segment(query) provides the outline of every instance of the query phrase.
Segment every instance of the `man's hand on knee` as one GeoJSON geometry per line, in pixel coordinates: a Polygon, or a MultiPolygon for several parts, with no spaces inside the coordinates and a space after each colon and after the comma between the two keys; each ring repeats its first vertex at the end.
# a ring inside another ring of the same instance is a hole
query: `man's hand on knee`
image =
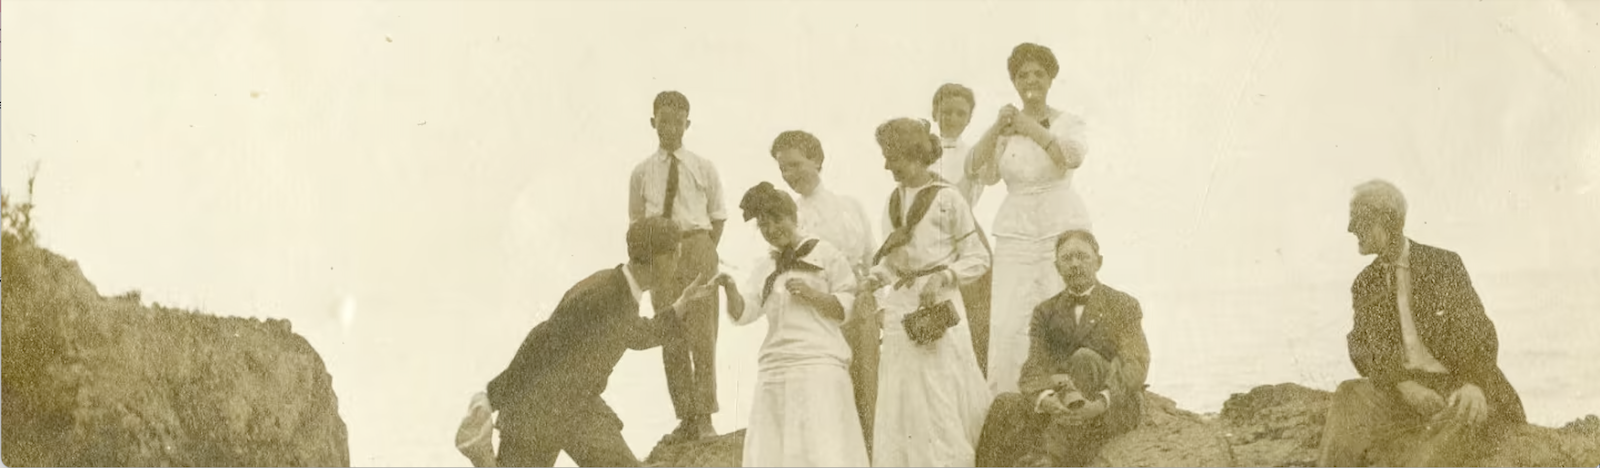
{"type": "Polygon", "coordinates": [[[1488,406],[1485,395],[1479,387],[1470,383],[1464,385],[1452,392],[1447,401],[1448,409],[1437,413],[1432,420],[1436,422],[1444,418],[1455,419],[1473,426],[1481,424],[1488,419],[1488,406]]]}
{"type": "Polygon", "coordinates": [[[1407,380],[1397,384],[1396,388],[1404,401],[1423,415],[1437,415],[1446,408],[1445,400],[1438,393],[1415,381],[1407,380]]]}
{"type": "Polygon", "coordinates": [[[1109,401],[1105,398],[1086,398],[1081,393],[1073,391],[1060,394],[1050,400],[1058,400],[1055,406],[1060,409],[1052,414],[1052,422],[1057,425],[1076,426],[1087,424],[1105,413],[1109,408],[1109,401]]]}

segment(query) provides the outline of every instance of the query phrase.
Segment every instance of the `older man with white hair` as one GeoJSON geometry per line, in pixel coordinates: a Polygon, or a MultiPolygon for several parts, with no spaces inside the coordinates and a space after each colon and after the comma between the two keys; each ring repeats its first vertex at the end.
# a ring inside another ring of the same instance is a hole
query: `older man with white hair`
{"type": "Polygon", "coordinates": [[[1497,364],[1498,345],[1495,327],[1488,317],[1458,254],[1412,241],[1404,235],[1407,204],[1400,190],[1386,181],[1374,180],[1356,186],[1350,205],[1349,232],[1356,236],[1360,254],[1378,257],[1358,275],[1352,286],[1354,325],[1347,338],[1351,360],[1362,378],[1343,382],[1335,393],[1322,440],[1319,466],[1460,466],[1493,442],[1492,433],[1526,420],[1520,399],[1497,364]]]}

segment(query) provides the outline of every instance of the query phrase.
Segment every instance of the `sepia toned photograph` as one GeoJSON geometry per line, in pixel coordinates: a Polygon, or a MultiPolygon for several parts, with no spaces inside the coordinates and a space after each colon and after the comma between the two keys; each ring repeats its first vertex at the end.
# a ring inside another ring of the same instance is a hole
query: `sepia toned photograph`
{"type": "Polygon", "coordinates": [[[0,188],[4,191],[1,458],[5,466],[351,466],[1014,467],[1600,466],[1600,0],[1188,1],[333,1],[13,0],[0,12],[0,188]]]}

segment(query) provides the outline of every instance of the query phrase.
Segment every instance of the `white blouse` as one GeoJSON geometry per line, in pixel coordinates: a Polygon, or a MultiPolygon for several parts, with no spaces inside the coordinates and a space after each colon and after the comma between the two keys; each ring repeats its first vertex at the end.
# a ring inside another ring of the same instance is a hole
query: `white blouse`
{"type": "Polygon", "coordinates": [[[872,231],[871,223],[861,204],[853,198],[835,193],[820,184],[811,195],[797,198],[798,221],[801,231],[805,234],[814,236],[842,251],[851,266],[864,266],[870,261],[878,246],[872,231]]]}
{"type": "MultiPolygon", "coordinates": [[[[872,275],[897,280],[906,275],[942,265],[947,266],[960,284],[966,284],[986,273],[991,265],[991,255],[983,244],[970,208],[963,196],[947,182],[935,181],[921,187],[896,187],[902,196],[901,219],[906,219],[918,193],[937,185],[946,187],[936,195],[924,218],[912,228],[910,242],[887,255],[882,262],[872,268],[872,275]]],[[[882,224],[885,233],[893,233],[893,228],[887,205],[882,224]]]]}
{"type": "Polygon", "coordinates": [[[745,304],[743,316],[734,319],[735,325],[746,325],[766,316],[769,323],[768,332],[759,352],[758,367],[765,370],[798,365],[819,364],[849,365],[851,351],[840,328],[842,321],[825,317],[813,307],[799,298],[791,296],[785,284],[791,279],[798,278],[820,291],[827,292],[837,298],[845,311],[845,319],[849,320],[850,308],[855,298],[856,278],[850,264],[839,250],[824,240],[820,242],[801,260],[822,269],[815,272],[791,270],[778,275],[764,304],[762,294],[766,279],[776,268],[776,261],[769,255],[757,260],[750,276],[741,290],[745,304]]]}

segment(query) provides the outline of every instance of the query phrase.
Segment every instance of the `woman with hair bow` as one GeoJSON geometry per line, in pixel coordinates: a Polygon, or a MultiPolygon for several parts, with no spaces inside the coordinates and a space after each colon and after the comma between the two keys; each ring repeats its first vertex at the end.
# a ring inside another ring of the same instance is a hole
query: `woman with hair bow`
{"type": "Polygon", "coordinates": [[[729,290],[728,312],[736,325],[747,325],[762,317],[768,318],[768,332],[759,352],[757,388],[745,441],[742,466],[868,466],[866,446],[855,409],[849,367],[851,352],[841,327],[851,314],[847,306],[854,303],[856,278],[845,255],[832,245],[802,233],[797,224],[797,207],[791,198],[766,181],[748,190],[740,204],[745,220],[755,219],[762,236],[772,248],[771,255],[757,262],[742,294],[725,273],[716,280],[729,290]]]}

